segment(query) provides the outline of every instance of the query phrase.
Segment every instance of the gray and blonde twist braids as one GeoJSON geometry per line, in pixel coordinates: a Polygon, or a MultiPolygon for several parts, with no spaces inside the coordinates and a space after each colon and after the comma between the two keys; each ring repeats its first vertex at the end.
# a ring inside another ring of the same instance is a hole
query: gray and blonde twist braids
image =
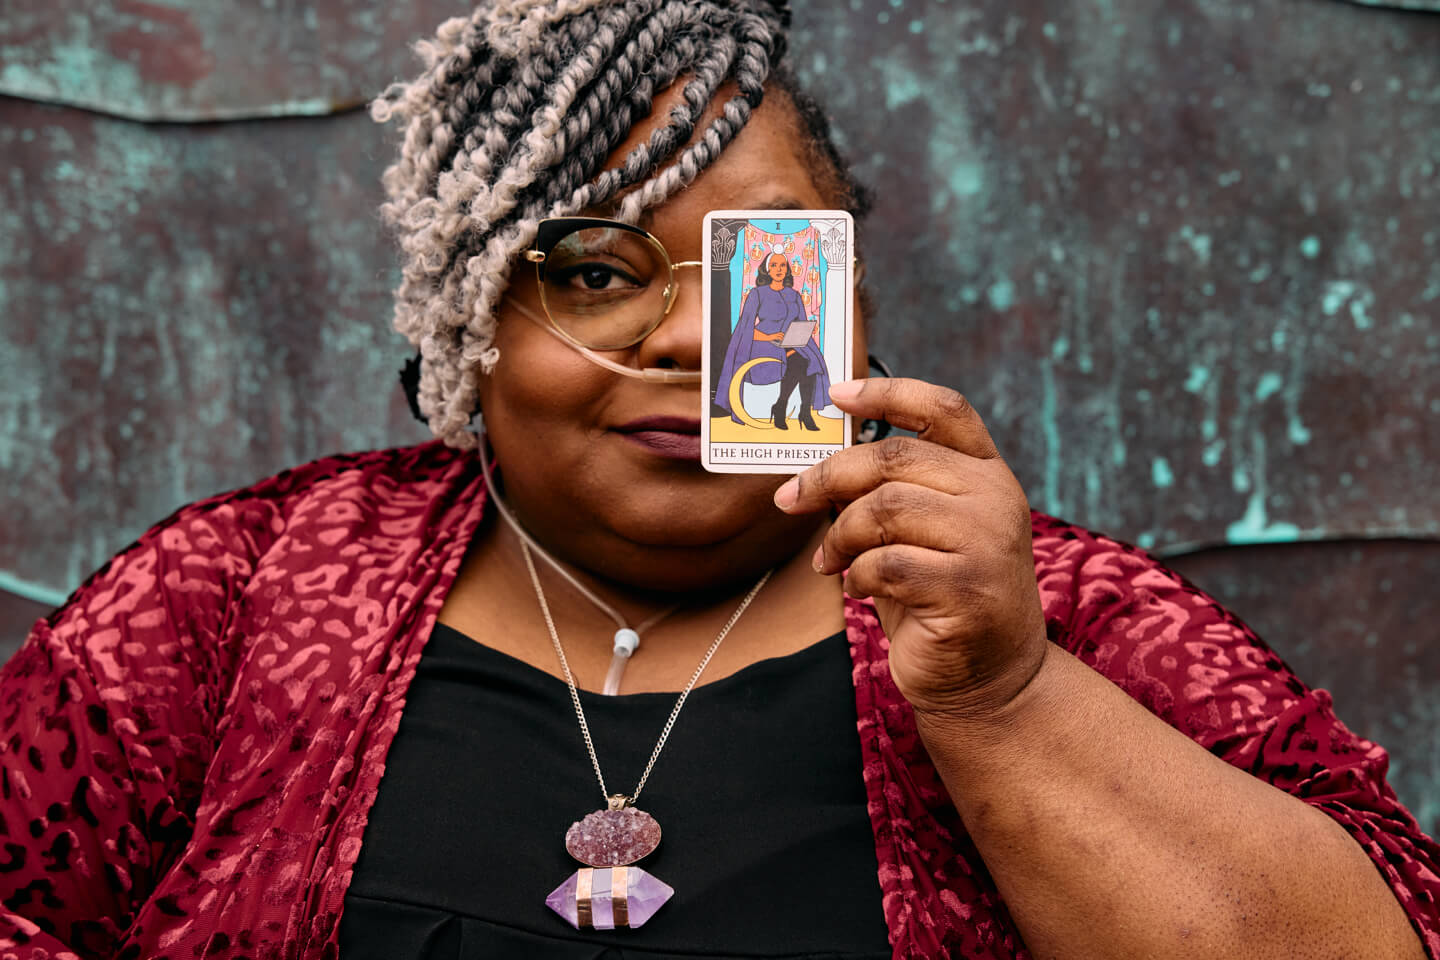
{"type": "Polygon", "coordinates": [[[405,120],[401,157],[383,174],[382,218],[396,233],[402,253],[402,280],[395,293],[394,326],[421,352],[417,405],[435,435],[454,447],[470,448],[475,440],[466,428],[477,405],[478,377],[491,371],[499,356],[494,344],[495,312],[515,256],[533,241],[539,219],[576,214],[631,187],[614,216],[630,222],[694,180],[732,140],[762,100],[763,86],[784,55],[790,14],[783,0],[498,0],[440,25],[434,38],[415,45],[426,69],[413,82],[392,84],[370,107],[376,121],[405,120]],[[616,169],[601,169],[606,159],[651,110],[655,96],[684,75],[684,104],[616,169]],[[740,91],[692,144],[682,150],[721,85],[732,79],[740,91]]]}

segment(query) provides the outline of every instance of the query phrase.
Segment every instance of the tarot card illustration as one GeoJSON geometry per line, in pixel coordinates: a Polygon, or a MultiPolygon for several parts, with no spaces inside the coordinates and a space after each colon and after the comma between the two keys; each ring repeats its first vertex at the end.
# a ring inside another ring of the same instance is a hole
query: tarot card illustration
{"type": "Polygon", "coordinates": [[[853,220],[845,211],[714,211],[705,216],[705,325],[703,364],[707,409],[702,415],[702,463],[709,471],[735,473],[797,473],[851,444],[850,418],[830,401],[830,384],[851,378],[853,342],[853,220]]]}

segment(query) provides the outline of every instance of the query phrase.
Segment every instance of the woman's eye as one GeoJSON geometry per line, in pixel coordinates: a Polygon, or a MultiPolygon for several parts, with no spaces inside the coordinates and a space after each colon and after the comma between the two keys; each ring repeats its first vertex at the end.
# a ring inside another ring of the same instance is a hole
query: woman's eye
{"type": "Polygon", "coordinates": [[[593,267],[584,270],[577,275],[588,289],[599,290],[609,287],[613,279],[617,279],[617,275],[607,267],[593,267]]]}
{"type": "Polygon", "coordinates": [[[636,278],[616,268],[601,264],[583,264],[565,269],[559,279],[564,286],[577,290],[598,291],[615,291],[637,287],[641,284],[636,278]]]}

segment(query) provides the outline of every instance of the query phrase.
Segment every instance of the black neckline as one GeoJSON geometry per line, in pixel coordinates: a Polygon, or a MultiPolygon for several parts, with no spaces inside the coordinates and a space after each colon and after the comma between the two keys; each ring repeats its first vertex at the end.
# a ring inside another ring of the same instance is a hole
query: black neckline
{"type": "MultiPolygon", "coordinates": [[[[689,695],[692,699],[707,689],[722,693],[727,687],[752,681],[759,676],[769,676],[803,670],[831,655],[831,647],[848,641],[848,631],[844,629],[790,653],[759,659],[726,676],[707,682],[703,677],[689,695]]],[[[466,653],[458,655],[488,657],[512,674],[523,675],[532,683],[552,683],[562,688],[568,687],[564,679],[512,655],[480,642],[463,631],[437,620],[429,644],[434,645],[438,639],[443,641],[445,648],[466,649],[466,653]]],[[[612,702],[642,702],[659,698],[672,702],[680,690],[625,693],[609,696],[600,692],[577,688],[582,700],[594,699],[612,702]]]]}
{"type": "MultiPolygon", "coordinates": [[[[564,680],[436,622],[417,670],[365,833],[342,919],[341,956],[400,956],[438,960],[499,955],[591,960],[597,957],[767,957],[872,960],[890,955],[880,896],[876,843],[863,777],[851,658],[844,630],[781,656],[766,658],[694,690],[640,805],[662,823],[666,839],[638,866],[676,890],[672,901],[640,930],[577,932],[545,906],[545,898],[579,867],[561,843],[565,827],[604,802],[589,771],[564,680]]],[[[644,768],[675,693],[655,692],[610,697],[581,693],[605,773],[625,788],[644,768]]]]}

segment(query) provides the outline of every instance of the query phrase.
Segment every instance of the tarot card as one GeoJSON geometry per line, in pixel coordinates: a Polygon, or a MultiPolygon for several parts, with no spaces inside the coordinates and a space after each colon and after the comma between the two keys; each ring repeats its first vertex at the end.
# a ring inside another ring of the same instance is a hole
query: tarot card
{"type": "Polygon", "coordinates": [[[704,219],[704,297],[702,463],[708,471],[724,473],[798,473],[851,444],[851,418],[831,403],[829,385],[851,378],[853,354],[853,219],[844,211],[750,210],[710,212],[704,219]]]}

